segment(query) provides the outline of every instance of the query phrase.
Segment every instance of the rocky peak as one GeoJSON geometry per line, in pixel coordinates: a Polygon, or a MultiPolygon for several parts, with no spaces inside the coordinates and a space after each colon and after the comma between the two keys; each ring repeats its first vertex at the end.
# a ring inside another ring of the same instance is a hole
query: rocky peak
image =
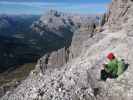
{"type": "Polygon", "coordinates": [[[112,31],[115,31],[123,29],[129,29],[130,26],[131,28],[133,21],[132,19],[133,15],[133,1],[131,0],[112,0],[112,2],[109,6],[108,14],[107,15],[107,20],[108,18],[107,24],[112,31]]]}
{"type": "Polygon", "coordinates": [[[67,37],[71,38],[70,37],[72,34],[72,28],[69,22],[66,18],[62,16],[62,13],[55,10],[51,10],[44,14],[40,19],[41,20],[36,21],[32,26],[32,28],[34,31],[35,29],[38,34],[39,32],[41,36],[42,34],[44,37],[48,34],[46,33],[51,33],[48,35],[55,35],[61,38],[67,37]]]}
{"type": "Polygon", "coordinates": [[[46,13],[40,18],[41,19],[37,21],[32,25],[32,29],[35,30],[42,35],[43,33],[44,37],[48,32],[51,32],[51,36],[52,34],[65,38],[63,37],[67,37],[71,36],[74,31],[81,27],[87,27],[87,28],[93,24],[91,23],[95,23],[97,26],[98,22],[98,18],[97,20],[96,16],[84,16],[72,14],[68,14],[64,13],[54,10],[50,10],[46,13]]]}
{"type": "MultiPolygon", "coordinates": [[[[49,58],[47,66],[48,65],[57,66],[61,66],[66,63],[73,57],[77,57],[79,54],[83,41],[92,36],[93,36],[93,34],[97,24],[98,24],[97,17],[93,16],[86,16],[71,14],[70,15],[65,13],[60,12],[55,10],[50,10],[37,21],[32,25],[32,28],[42,35],[42,37],[43,37],[51,41],[54,41],[55,43],[55,38],[58,37],[59,37],[58,40],[61,39],[63,39],[64,43],[64,45],[62,48],[58,48],[58,50],[52,51],[49,58]],[[83,37],[79,39],[76,39],[80,37],[83,37]],[[78,51],[76,50],[79,49],[78,51]],[[53,36],[54,34],[54,38],[53,36]]],[[[46,56],[45,56],[41,58],[45,63],[46,56]]],[[[61,42],[57,43],[60,44],[61,44],[61,42]]]]}
{"type": "MultiPolygon", "coordinates": [[[[79,54],[81,54],[76,58],[72,59],[69,61],[64,65],[59,68],[51,68],[51,69],[46,66],[44,67],[46,68],[44,73],[43,75],[39,68],[42,63],[38,62],[38,63],[35,70],[31,72],[28,78],[22,82],[22,84],[16,88],[13,92],[9,92],[4,96],[3,96],[2,100],[14,100],[14,98],[17,100],[40,100],[44,99],[49,100],[132,100],[133,94],[133,66],[133,48],[132,43],[133,45],[133,38],[131,33],[129,36],[129,32],[133,33],[132,23],[133,19],[133,5],[132,0],[113,0],[110,6],[109,11],[107,15],[107,21],[105,25],[109,27],[106,30],[95,35],[90,38],[90,36],[86,34],[86,38],[82,43],[81,50],[81,52],[78,47],[75,51],[80,51],[79,54]],[[99,81],[100,73],[101,69],[103,63],[106,62],[106,56],[109,52],[113,52],[115,53],[117,58],[119,59],[123,59],[124,57],[125,62],[129,64],[129,65],[126,71],[116,79],[110,79],[110,78],[105,82],[99,81]],[[110,32],[110,30],[113,31],[117,31],[115,32],[110,32]]],[[[74,34],[80,34],[79,37],[75,37],[75,40],[79,40],[83,38],[84,39],[81,34],[85,30],[81,28],[74,34]]],[[[50,58],[49,54],[48,56],[44,57],[45,60],[50,59],[50,58]]],[[[76,16],[78,20],[79,17],[76,16]]],[[[46,63],[48,62],[43,62],[46,63]]]]}
{"type": "Polygon", "coordinates": [[[59,11],[51,9],[51,10],[48,11],[45,15],[53,16],[58,17],[59,17],[64,14],[60,12],[59,11]]]}

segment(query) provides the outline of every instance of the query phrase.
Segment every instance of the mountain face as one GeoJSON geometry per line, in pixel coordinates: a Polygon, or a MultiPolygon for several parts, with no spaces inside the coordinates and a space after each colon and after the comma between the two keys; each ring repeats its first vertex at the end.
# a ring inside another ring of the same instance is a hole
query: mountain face
{"type": "Polygon", "coordinates": [[[36,34],[31,31],[30,26],[33,22],[39,18],[39,16],[35,16],[25,15],[26,16],[20,15],[22,16],[14,15],[1,15],[0,18],[0,49],[0,72],[2,72],[6,70],[14,67],[18,65],[25,64],[23,63],[35,62],[41,55],[41,53],[36,53],[40,51],[40,46],[38,46],[37,42],[40,41],[36,34]]]}
{"type": "Polygon", "coordinates": [[[112,0],[112,2],[109,6],[109,10],[107,14],[107,21],[108,19],[107,24],[109,26],[110,30],[116,31],[118,30],[122,30],[124,28],[125,30],[125,28],[129,30],[129,28],[132,28],[132,19],[133,11],[132,13],[133,9],[133,5],[132,7],[133,1],[131,0],[112,0]]]}
{"type": "MultiPolygon", "coordinates": [[[[72,15],[66,14],[52,10],[51,10],[43,16],[37,21],[34,22],[31,26],[32,30],[37,34],[34,34],[35,37],[39,37],[36,39],[40,40],[40,36],[42,41],[41,44],[46,47],[43,49],[47,51],[50,53],[48,53],[38,61],[38,63],[39,67],[36,67],[35,72],[36,73],[40,73],[41,71],[44,75],[45,71],[45,66],[46,66],[50,69],[54,70],[58,69],[63,68],[62,66],[66,64],[66,63],[79,56],[83,48],[83,43],[84,41],[88,41],[91,43],[90,44],[86,46],[89,47],[100,39],[103,38],[103,35],[100,35],[96,33],[96,26],[98,26],[98,21],[99,21],[97,16],[90,16],[72,15]],[[93,42],[90,41],[94,40],[93,41],[93,42]],[[40,66],[41,64],[41,68],[40,66]]],[[[1,87],[0,91],[2,96],[3,94],[7,91],[14,88],[18,82],[17,81],[13,87],[10,85],[9,85],[1,87]],[[8,90],[7,88],[8,86],[8,90]]],[[[27,52],[28,47],[29,49],[29,45],[25,44],[24,45],[25,41],[21,41],[24,39],[15,39],[13,40],[16,40],[14,44],[16,45],[15,43],[21,43],[27,48],[26,51],[27,52]]],[[[36,51],[31,54],[41,53],[39,52],[43,53],[43,51],[36,51]]],[[[31,40],[33,38],[33,34],[31,34],[30,36],[31,40]]],[[[22,53],[19,48],[18,50],[21,54],[22,53]]],[[[11,41],[8,40],[10,44],[11,41]]],[[[40,43],[39,41],[38,45],[40,43]]],[[[21,45],[19,44],[18,44],[19,46],[21,45]]],[[[11,62],[13,62],[12,59],[11,62]]],[[[7,39],[2,39],[5,40],[7,39]]]]}
{"type": "Polygon", "coordinates": [[[62,66],[67,62],[72,59],[72,58],[77,57],[80,52],[80,50],[82,47],[82,45],[83,41],[93,36],[93,34],[95,30],[99,23],[98,24],[99,20],[96,18],[99,18],[99,16],[86,16],[80,15],[68,14],[60,12],[54,10],[50,10],[37,21],[32,24],[32,29],[38,33],[39,33],[39,35],[46,39],[54,45],[51,46],[56,46],[59,48],[52,50],[54,49],[48,50],[51,51],[48,55],[50,56],[47,58],[47,55],[42,58],[42,60],[48,59],[48,64],[46,65],[55,66],[62,66]],[[78,49],[79,49],[79,51],[75,50],[78,49]]]}
{"type": "MultiPolygon", "coordinates": [[[[32,68],[33,67],[28,67],[28,63],[32,63],[36,62],[39,58],[45,54],[47,54],[45,56],[41,58],[38,62],[43,63],[51,68],[59,68],[65,64],[72,59],[77,57],[80,53],[82,46],[83,41],[88,39],[92,37],[99,20],[97,18],[100,16],[91,16],[71,15],[67,14],[53,10],[49,10],[45,15],[43,15],[40,19],[39,16],[11,16],[1,15],[0,18],[0,50],[0,72],[5,72],[1,74],[0,75],[6,78],[4,81],[1,81],[0,82],[0,86],[2,82],[2,85],[0,89],[0,96],[1,96],[7,91],[11,89],[11,90],[18,85],[24,77],[26,77],[28,70],[32,68]],[[20,75],[19,74],[20,69],[27,73],[20,75]],[[18,76],[17,74],[14,78],[11,77],[15,74],[13,73],[18,73],[18,76]],[[5,76],[9,76],[10,78],[5,77],[5,76]],[[21,78],[17,79],[21,75],[21,78]],[[3,84],[5,82],[8,84],[3,84]],[[11,73],[12,74],[7,74],[7,73],[11,73]],[[6,81],[10,81],[8,83],[6,81]],[[73,46],[71,45],[74,44],[73,46]]],[[[4,78],[0,77],[1,80],[4,80],[2,79],[4,78]]]]}
{"type": "MultiPolygon", "coordinates": [[[[112,16],[118,13],[112,11],[109,15],[108,11],[106,20],[107,19],[105,24],[103,28],[105,30],[102,32],[97,32],[98,22],[97,18],[95,17],[76,15],[70,15],[55,11],[52,10],[45,14],[38,20],[34,22],[31,26],[32,30],[36,33],[35,37],[38,37],[46,41],[40,42],[45,46],[45,50],[47,51],[43,57],[39,59],[35,68],[25,80],[21,82],[21,84],[15,87],[17,88],[9,90],[0,100],[121,100],[123,99],[132,100],[132,89],[133,89],[132,85],[133,81],[132,77],[133,69],[132,67],[133,65],[132,61],[133,57],[133,50],[132,46],[133,40],[131,35],[128,35],[129,30],[132,30],[130,23],[127,25],[127,23],[123,23],[129,27],[122,27],[122,29],[118,29],[110,28],[110,24],[113,28],[113,24],[120,28],[122,24],[118,26],[111,21],[112,16]],[[114,52],[119,59],[124,58],[127,63],[129,64],[128,68],[121,76],[116,79],[109,79],[105,82],[99,81],[100,73],[102,65],[106,60],[106,56],[109,52],[114,52]],[[116,32],[109,32],[114,31],[116,32]]],[[[131,2],[123,3],[123,0],[113,1],[110,7],[109,11],[114,7],[120,7],[115,4],[119,1],[118,5],[121,3],[124,5],[131,2]]],[[[0,92],[4,92],[2,91],[9,87],[2,87],[0,92]]],[[[119,16],[115,23],[119,23],[120,18],[119,16]]],[[[24,43],[20,41],[16,43],[20,43],[25,46],[24,43]]],[[[6,39],[2,40],[7,43],[6,39]]],[[[118,8],[122,10],[124,8],[118,8]]],[[[17,40],[18,39],[12,39],[17,40]]]]}
{"type": "Polygon", "coordinates": [[[47,31],[52,33],[48,35],[56,35],[60,37],[61,38],[67,39],[68,38],[72,37],[73,34],[72,33],[77,29],[84,25],[84,26],[89,27],[89,25],[90,25],[95,22],[95,23],[99,20],[96,20],[96,16],[87,16],[75,15],[71,15],[60,12],[53,10],[49,10],[51,11],[48,11],[45,15],[41,17],[39,21],[35,22],[32,27],[37,31],[39,31],[37,32],[41,34],[39,35],[45,35],[43,36],[47,35],[47,31]]]}
{"type": "Polygon", "coordinates": [[[24,33],[22,34],[26,33],[29,33],[30,29],[30,25],[36,20],[39,19],[40,16],[32,15],[0,15],[0,35],[6,36],[10,37],[8,36],[12,36],[16,34],[19,34],[24,33]]]}
{"type": "MultiPolygon", "coordinates": [[[[133,46],[132,48],[133,41],[132,34],[131,36],[132,30],[132,20],[133,16],[132,13],[132,9],[133,5],[132,0],[113,0],[110,6],[109,11],[106,15],[106,21],[103,27],[104,31],[94,35],[90,38],[83,41],[80,53],[77,57],[70,60],[64,66],[59,67],[52,66],[52,67],[47,66],[49,58],[49,53],[46,57],[46,55],[39,60],[36,66],[35,70],[33,70],[27,78],[27,79],[22,82],[17,88],[12,91],[7,92],[6,95],[1,98],[1,100],[43,100],[41,99],[48,100],[132,100],[133,95],[132,90],[133,92],[133,67],[132,69],[133,64],[132,59],[133,61],[133,46]],[[109,79],[105,82],[99,81],[99,78],[102,65],[106,60],[106,55],[110,52],[114,52],[118,59],[124,59],[129,65],[127,70],[120,76],[116,79],[109,79]],[[126,6],[130,5],[130,7],[126,6]]],[[[77,40],[83,38],[77,37],[77,40]]],[[[58,12],[55,16],[59,16],[58,12]]],[[[84,32],[81,28],[80,30],[84,32]]]]}

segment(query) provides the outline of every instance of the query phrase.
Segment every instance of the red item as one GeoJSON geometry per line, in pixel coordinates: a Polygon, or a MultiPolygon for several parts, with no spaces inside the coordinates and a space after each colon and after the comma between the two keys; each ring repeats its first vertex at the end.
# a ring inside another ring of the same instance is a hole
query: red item
{"type": "Polygon", "coordinates": [[[114,54],[113,53],[109,53],[107,56],[108,59],[111,60],[115,58],[114,54]]]}

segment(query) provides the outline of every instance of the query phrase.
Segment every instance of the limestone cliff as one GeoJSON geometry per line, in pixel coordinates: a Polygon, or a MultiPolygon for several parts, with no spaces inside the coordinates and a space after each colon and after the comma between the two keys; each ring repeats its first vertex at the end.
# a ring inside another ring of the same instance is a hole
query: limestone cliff
{"type": "MultiPolygon", "coordinates": [[[[31,26],[32,30],[36,33],[36,36],[34,38],[38,39],[38,37],[42,37],[40,38],[39,39],[39,46],[43,46],[44,48],[43,50],[47,52],[45,55],[38,60],[38,65],[41,65],[36,68],[37,69],[39,73],[40,72],[44,74],[46,69],[53,68],[60,68],[65,64],[75,58],[79,56],[82,50],[82,46],[83,42],[84,41],[91,38],[95,35],[94,32],[96,27],[98,23],[98,16],[92,16],[88,15],[88,16],[83,15],[79,15],[71,14],[71,15],[53,10],[50,10],[38,20],[34,22],[31,26]]],[[[7,84],[2,85],[0,89],[0,98],[6,91],[10,90],[14,90],[12,89],[18,85],[18,84],[17,80],[5,85],[7,84]]],[[[39,53],[43,53],[42,49],[39,53]]],[[[21,82],[20,80],[19,84],[21,82]]]]}
{"type": "Polygon", "coordinates": [[[132,27],[133,23],[132,25],[133,19],[132,21],[133,17],[132,19],[133,13],[133,1],[131,0],[112,0],[112,2],[109,6],[108,15],[107,13],[107,18],[108,22],[107,20],[107,25],[109,25],[109,27],[112,31],[116,31],[121,30],[127,28],[125,29],[129,29],[129,27],[132,27]]]}
{"type": "MultiPolygon", "coordinates": [[[[82,49],[79,56],[78,57],[73,59],[66,64],[60,68],[53,68],[45,70],[45,74],[40,73],[37,68],[40,66],[40,63],[37,64],[35,70],[31,72],[28,78],[24,81],[13,91],[8,92],[5,96],[2,97],[2,100],[132,100],[133,94],[133,77],[132,79],[133,73],[133,61],[132,63],[133,57],[133,46],[132,48],[133,41],[133,37],[127,33],[129,33],[128,29],[129,30],[132,31],[131,26],[132,28],[131,23],[125,23],[123,22],[125,17],[122,16],[124,16],[126,11],[124,11],[123,6],[126,7],[129,3],[131,8],[133,7],[132,2],[133,1],[125,0],[113,0],[109,10],[108,22],[104,25],[110,25],[110,28],[106,28],[106,30],[94,36],[90,39],[85,40],[83,44],[82,45],[82,49]],[[99,81],[100,72],[102,65],[106,60],[106,56],[108,52],[114,52],[118,59],[125,59],[125,62],[129,64],[128,69],[120,76],[116,79],[109,79],[105,82],[99,81]],[[109,32],[111,27],[111,31],[117,31],[115,32],[109,32]],[[123,13],[119,12],[120,9],[121,9],[123,13]],[[117,8],[121,7],[123,8],[118,9],[117,8]],[[127,27],[123,26],[125,25],[129,26],[127,27]],[[116,10],[111,10],[114,9],[116,10]],[[121,29],[123,30],[118,30],[121,29]]],[[[128,12],[126,16],[130,16],[130,21],[133,17],[132,12],[128,12]]],[[[45,57],[49,59],[49,56],[45,57]]]]}
{"type": "MultiPolygon", "coordinates": [[[[46,65],[50,67],[51,66],[62,66],[72,59],[73,58],[78,57],[82,49],[82,42],[92,37],[95,35],[95,31],[97,25],[98,27],[98,22],[99,20],[95,18],[100,17],[98,16],[90,16],[69,14],[56,11],[57,10],[50,10],[37,21],[32,25],[32,29],[38,32],[39,34],[40,35],[45,38],[49,41],[52,41],[52,43],[57,42],[55,41],[58,40],[57,44],[59,45],[63,45],[59,48],[54,50],[50,50],[49,54],[49,58],[47,58],[47,54],[43,57],[40,59],[40,63],[42,63],[46,62],[45,59],[48,60],[46,65]],[[55,36],[59,38],[57,39],[55,38],[55,36]],[[60,41],[60,39],[62,40],[64,41],[60,41]]],[[[45,64],[42,65],[45,66],[45,64]]]]}

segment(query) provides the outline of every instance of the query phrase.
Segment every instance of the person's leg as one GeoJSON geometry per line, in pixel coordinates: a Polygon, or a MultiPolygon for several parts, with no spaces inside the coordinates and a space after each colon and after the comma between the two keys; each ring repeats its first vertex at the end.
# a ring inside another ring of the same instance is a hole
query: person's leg
{"type": "Polygon", "coordinates": [[[101,75],[100,79],[104,81],[106,81],[107,77],[108,79],[108,74],[105,70],[101,70],[101,75]]]}
{"type": "Polygon", "coordinates": [[[112,78],[117,78],[118,76],[119,75],[114,75],[110,73],[109,72],[108,77],[114,79],[112,78]]]}

